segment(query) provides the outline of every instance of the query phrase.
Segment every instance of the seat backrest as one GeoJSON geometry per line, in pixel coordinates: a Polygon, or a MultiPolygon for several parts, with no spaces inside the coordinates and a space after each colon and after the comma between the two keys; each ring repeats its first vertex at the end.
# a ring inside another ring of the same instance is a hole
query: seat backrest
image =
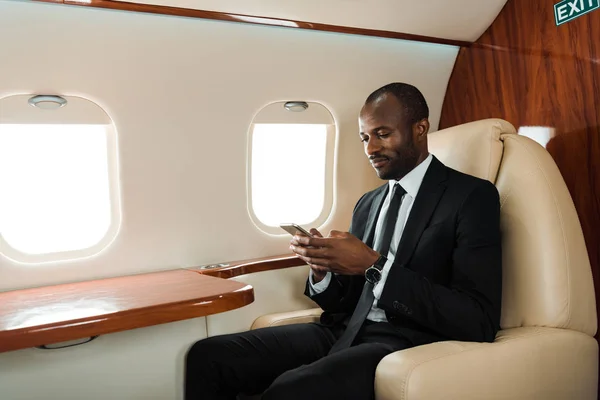
{"type": "Polygon", "coordinates": [[[517,135],[513,126],[508,122],[498,119],[487,119],[457,126],[431,133],[428,138],[430,152],[449,167],[490,181],[495,184],[500,194],[503,255],[503,292],[501,325],[503,329],[525,326],[542,326],[577,330],[592,336],[596,333],[597,322],[595,300],[591,269],[580,223],[573,202],[559,170],[550,155],[541,145],[526,137],[517,135]]]}

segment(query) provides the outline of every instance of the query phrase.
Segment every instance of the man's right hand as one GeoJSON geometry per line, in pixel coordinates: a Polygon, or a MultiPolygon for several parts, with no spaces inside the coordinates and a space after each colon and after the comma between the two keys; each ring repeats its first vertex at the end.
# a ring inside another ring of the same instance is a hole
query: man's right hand
{"type": "MultiPolygon", "coordinates": [[[[315,284],[323,280],[329,271],[327,268],[320,266],[309,264],[310,267],[312,271],[313,275],[312,279],[315,284]]],[[[317,230],[317,229],[313,228],[309,230],[311,234],[316,237],[323,237],[321,233],[317,230]]],[[[302,234],[297,234],[300,235],[302,234]]]]}

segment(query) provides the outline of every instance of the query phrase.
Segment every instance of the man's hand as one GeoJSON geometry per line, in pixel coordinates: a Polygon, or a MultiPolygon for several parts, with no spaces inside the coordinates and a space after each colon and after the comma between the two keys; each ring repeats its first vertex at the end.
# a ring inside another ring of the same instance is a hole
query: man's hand
{"type": "Polygon", "coordinates": [[[325,238],[315,229],[311,229],[311,233],[316,237],[310,238],[303,235],[295,235],[291,241],[290,249],[295,253],[304,261],[312,267],[314,273],[315,272],[321,275],[314,278],[323,278],[328,271],[344,275],[359,275],[364,273],[379,257],[379,253],[370,248],[360,240],[348,232],[331,231],[329,237],[325,238]]]}
{"type": "MultiPolygon", "coordinates": [[[[317,283],[324,279],[326,275],[329,271],[330,270],[324,267],[312,264],[308,264],[311,268],[313,275],[313,283],[317,283]]],[[[322,235],[317,229],[313,228],[309,230],[311,234],[316,237],[322,238],[322,235]]],[[[303,237],[308,238],[308,237],[304,235],[299,235],[303,237]]]]}

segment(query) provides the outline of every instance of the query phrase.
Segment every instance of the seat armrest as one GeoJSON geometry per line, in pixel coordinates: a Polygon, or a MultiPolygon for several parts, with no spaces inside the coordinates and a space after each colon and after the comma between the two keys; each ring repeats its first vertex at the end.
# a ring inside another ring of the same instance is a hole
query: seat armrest
{"type": "Polygon", "coordinates": [[[314,309],[302,310],[290,312],[278,313],[265,315],[258,318],[252,323],[251,329],[255,329],[273,326],[278,326],[283,325],[305,323],[318,322],[322,311],[319,307],[314,309]]]}
{"type": "Polygon", "coordinates": [[[524,400],[535,399],[569,399],[588,400],[597,399],[598,375],[598,345],[595,339],[583,333],[562,329],[529,327],[510,329],[499,332],[494,343],[480,343],[451,341],[434,343],[393,353],[384,358],[377,367],[375,386],[377,400],[408,400],[459,399],[463,400],[488,399],[524,400]]]}

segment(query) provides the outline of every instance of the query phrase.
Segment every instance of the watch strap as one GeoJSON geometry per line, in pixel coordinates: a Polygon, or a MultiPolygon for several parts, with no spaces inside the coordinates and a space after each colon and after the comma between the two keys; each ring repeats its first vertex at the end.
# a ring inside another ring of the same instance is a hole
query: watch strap
{"type": "Polygon", "coordinates": [[[380,255],[379,257],[372,266],[373,267],[374,267],[380,271],[382,271],[387,261],[387,257],[383,256],[385,255],[380,255]]]}

